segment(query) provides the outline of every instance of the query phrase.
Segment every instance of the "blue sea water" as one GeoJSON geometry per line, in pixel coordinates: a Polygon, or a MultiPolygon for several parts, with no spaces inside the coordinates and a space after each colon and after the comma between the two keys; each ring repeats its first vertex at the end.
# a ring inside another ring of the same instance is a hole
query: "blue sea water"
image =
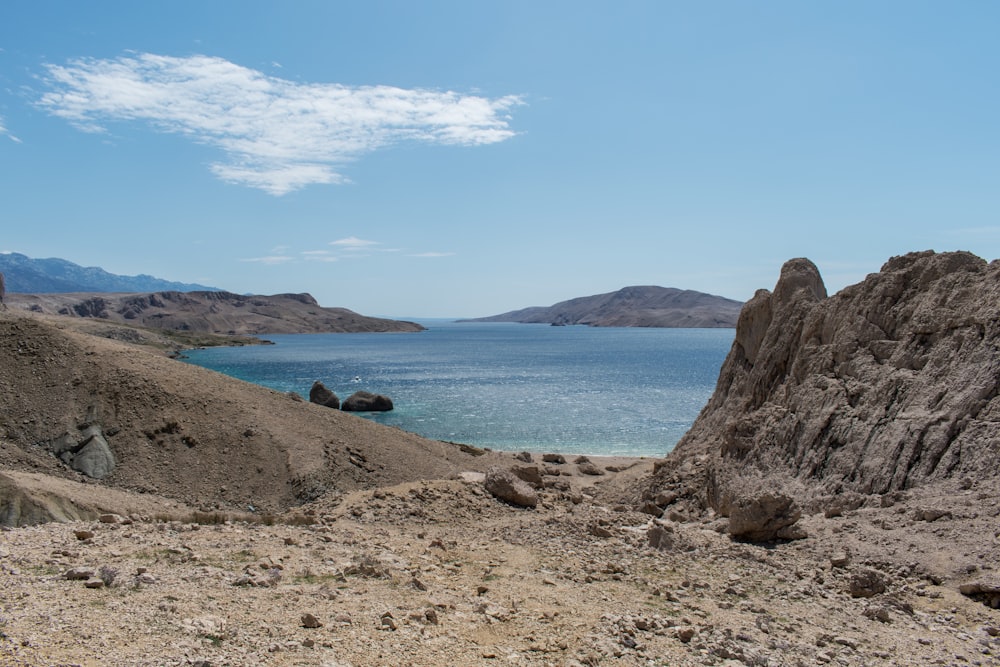
{"type": "Polygon", "coordinates": [[[428,330],[420,333],[267,335],[273,346],[198,349],[188,352],[188,362],[281,391],[294,391],[306,397],[314,380],[320,380],[343,400],[357,389],[388,395],[396,409],[386,413],[360,413],[367,418],[430,438],[514,451],[524,450],[603,455],[663,456],[688,429],[712,393],[722,363],[735,337],[733,329],[682,329],[559,327],[505,323],[461,323],[439,320],[419,320],[428,330]]]}

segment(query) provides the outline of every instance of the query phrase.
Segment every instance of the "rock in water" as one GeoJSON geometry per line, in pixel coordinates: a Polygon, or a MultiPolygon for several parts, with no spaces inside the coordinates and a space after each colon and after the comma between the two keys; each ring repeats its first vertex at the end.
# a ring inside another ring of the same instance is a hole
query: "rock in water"
{"type": "Polygon", "coordinates": [[[499,499],[516,506],[535,508],[538,501],[537,494],[532,487],[509,470],[495,466],[487,470],[484,481],[485,489],[499,499]]]}
{"type": "Polygon", "coordinates": [[[309,393],[309,401],[312,403],[335,409],[340,408],[340,402],[336,394],[327,388],[321,381],[318,380],[313,383],[309,393]]]}
{"type": "Polygon", "coordinates": [[[659,468],[645,494],[649,500],[669,490],[682,502],[730,515],[748,478],[779,480],[770,490],[792,496],[805,510],[812,512],[832,496],[884,494],[943,479],[996,477],[1000,455],[1000,342],[1000,262],[989,263],[967,252],[936,253],[929,251],[891,258],[878,272],[828,298],[817,268],[806,258],[786,262],[773,292],[761,289],[742,309],[732,348],[723,365],[714,395],[689,431],[659,468]],[[801,486],[794,493],[780,486],[793,483],[801,486]]]}
{"type": "Polygon", "coordinates": [[[345,411],[363,412],[374,411],[389,411],[393,410],[393,404],[390,398],[386,396],[365,391],[359,391],[346,398],[340,408],[345,411]]]}

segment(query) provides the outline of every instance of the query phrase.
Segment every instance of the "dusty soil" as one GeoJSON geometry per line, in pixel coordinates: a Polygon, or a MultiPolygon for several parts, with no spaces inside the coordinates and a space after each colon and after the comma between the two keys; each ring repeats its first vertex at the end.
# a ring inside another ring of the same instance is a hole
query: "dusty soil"
{"type": "Polygon", "coordinates": [[[780,545],[736,544],[710,524],[661,521],[614,502],[622,481],[609,474],[592,487],[593,479],[573,478],[570,492],[543,492],[540,507],[530,511],[500,503],[474,481],[424,481],[349,493],[335,501],[322,499],[285,519],[299,525],[234,522],[212,525],[142,518],[47,524],[4,531],[0,545],[0,584],[4,590],[0,624],[0,661],[14,665],[783,665],[1000,665],[999,612],[959,593],[954,583],[927,572],[920,559],[959,558],[970,575],[994,575],[995,552],[959,554],[948,546],[958,535],[995,525],[996,490],[973,490],[947,497],[913,497],[888,510],[858,510],[841,517],[808,517],[809,538],[780,545]],[[956,513],[933,522],[908,519],[927,504],[956,513]],[[658,550],[649,545],[649,531],[659,524],[669,537],[658,550]],[[852,592],[878,581],[885,590],[852,592]]]}
{"type": "Polygon", "coordinates": [[[432,442],[193,368],[138,347],[20,317],[7,321],[0,374],[4,436],[0,441],[0,509],[59,520],[0,531],[0,665],[327,665],[1000,665],[1000,581],[1000,487],[993,476],[930,485],[889,495],[852,510],[811,514],[800,521],[808,536],[796,541],[752,545],[731,540],[723,518],[670,512],[659,519],[638,510],[654,461],[593,459],[601,475],[586,475],[575,462],[539,464],[547,473],[536,509],[513,507],[490,495],[471,472],[527,464],[510,453],[465,451],[456,445],[432,442]],[[102,483],[81,478],[33,443],[31,434],[75,425],[91,404],[98,404],[105,425],[121,429],[110,439],[122,468],[102,483]],[[142,433],[165,419],[174,419],[200,444],[193,448],[142,433]],[[252,458],[274,454],[277,472],[252,458]],[[304,478],[317,484],[297,497],[304,478]]]}

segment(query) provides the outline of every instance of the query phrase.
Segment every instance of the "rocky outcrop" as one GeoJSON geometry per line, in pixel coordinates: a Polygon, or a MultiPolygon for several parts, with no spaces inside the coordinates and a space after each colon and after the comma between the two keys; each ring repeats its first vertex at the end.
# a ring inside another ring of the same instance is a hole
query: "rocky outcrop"
{"type": "Polygon", "coordinates": [[[386,396],[365,391],[357,391],[342,402],[341,408],[343,411],[356,412],[389,411],[393,410],[393,404],[391,399],[386,396]]]}
{"type": "Polygon", "coordinates": [[[666,498],[729,515],[747,487],[781,492],[790,485],[799,485],[790,494],[807,509],[822,509],[836,498],[854,497],[856,505],[930,481],[996,476],[1000,444],[1000,262],[989,263],[964,251],[938,254],[928,251],[892,258],[877,273],[829,298],[817,269],[808,259],[787,261],[773,292],[761,289],[742,309],[732,349],[723,365],[714,394],[693,426],[657,471],[645,498],[666,498]]]}
{"type": "Polygon", "coordinates": [[[114,470],[116,463],[114,455],[99,425],[92,424],[86,426],[78,433],[67,432],[49,443],[50,450],[61,460],[73,469],[89,477],[96,479],[102,479],[108,476],[114,470]]]}
{"type": "Polygon", "coordinates": [[[335,393],[327,388],[322,382],[317,380],[313,384],[309,393],[309,401],[315,404],[336,409],[340,408],[340,403],[339,399],[335,393]]]}

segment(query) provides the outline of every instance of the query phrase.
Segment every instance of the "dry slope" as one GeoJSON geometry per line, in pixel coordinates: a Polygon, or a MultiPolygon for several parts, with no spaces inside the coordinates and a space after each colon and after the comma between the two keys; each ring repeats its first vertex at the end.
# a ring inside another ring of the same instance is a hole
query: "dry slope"
{"type": "Polygon", "coordinates": [[[183,363],[137,346],[58,327],[55,320],[12,311],[0,312],[0,442],[0,466],[78,478],[49,452],[47,444],[64,433],[74,434],[92,423],[101,426],[118,464],[103,484],[142,493],[158,494],[204,508],[282,510],[325,493],[424,478],[447,478],[458,470],[475,468],[478,460],[453,445],[428,440],[183,363]]]}

